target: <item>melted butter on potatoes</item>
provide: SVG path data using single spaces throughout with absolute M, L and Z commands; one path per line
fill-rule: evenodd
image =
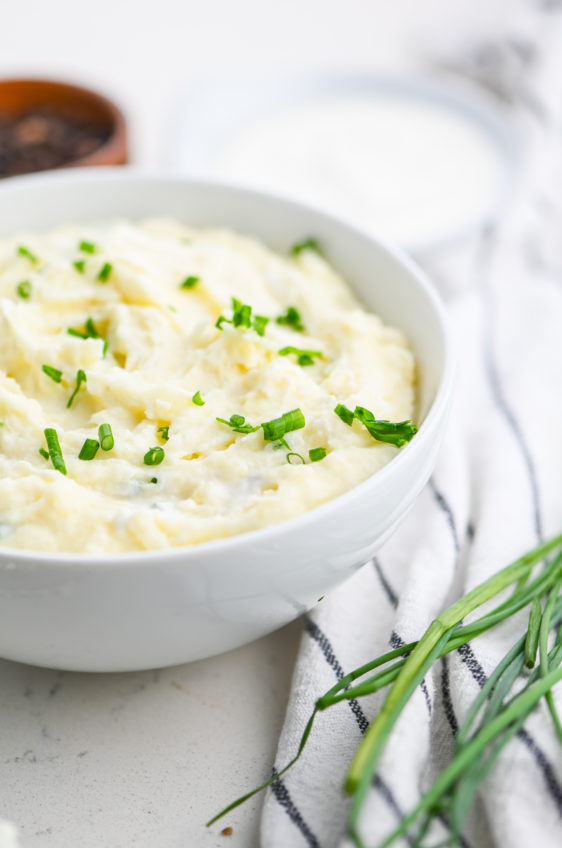
M 412 417 L 414 406 L 414 360 L 404 336 L 361 308 L 341 277 L 315 252 L 307 249 L 295 256 L 279 256 L 254 239 L 223 230 L 193 230 L 173 220 L 156 219 L 136 224 L 125 222 L 65 228 L 46 234 L 24 234 L 0 244 L 0 545 L 41 551 L 118 552 L 195 544 L 248 531 L 291 518 L 338 495 L 371 475 L 395 455 L 397 447 L 375 440 L 357 420 L 349 427 L 333 412 L 336 404 L 367 407 L 379 419 L 403 421 Z M 255 426 L 295 409 L 303 410 L 305 426 L 285 434 L 285 443 L 265 441 L 263 428 L 242 434 L 215 419 L 239 415 Z M 233 318 L 232 297 L 269 319 L 262 336 L 252 327 L 216 324 L 218 317 Z M 78 459 L 85 439 L 99 440 L 98 427 L 110 423 L 115 446 L 89 460 Z M 39 451 L 46 448 L 44 428 L 55 428 L 68 474 L 61 474 Z M 311 365 L 299 364 L 298 353 L 278 354 L 287 347 L 316 352 Z M 145 464 L 145 455 L 154 447 L 163 448 L 165 458 L 157 464 Z M 293 306 L 304 329 L 300 332 L 291 321 L 277 322 Z M 79 369 L 87 376 L 69 407 Z M 322 447 L 326 457 L 311 463 L 308 450 Z M 57 381 L 44 372 L 43 366 L 61 373 Z M 192 400 L 199 391 L 203 406 Z

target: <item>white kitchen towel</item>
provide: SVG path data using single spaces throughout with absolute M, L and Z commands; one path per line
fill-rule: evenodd
M 532 163 L 518 197 L 499 221 L 490 221 L 464 250 L 435 271 L 445 284 L 453 333 L 458 349 L 459 368 L 453 412 L 435 473 L 402 526 L 372 562 L 307 615 L 288 708 L 275 762 L 278 771 L 292 758 L 315 700 L 345 673 L 394 646 L 420 637 L 429 623 L 444 607 L 545 537 L 562 532 L 562 128 L 559 111 L 562 101 L 562 37 L 555 2 L 533 4 L 528 30 L 473 54 L 481 58 L 468 66 L 510 101 L 536 134 Z M 452 756 L 456 728 L 492 669 L 526 627 L 526 612 L 437 662 L 408 705 L 391 738 L 365 806 L 361 829 L 366 844 L 372 848 L 393 830 Z M 383 693 L 358 701 L 345 702 L 319 715 L 302 760 L 267 791 L 261 826 L 261 848 L 348 848 L 345 830 L 348 803 L 341 785 L 358 744 L 381 703 Z M 478 798 L 463 837 L 462 848 L 559 848 L 562 844 L 562 753 L 543 703 L 504 750 Z M 562 710 L 562 685 L 557 686 L 556 701 Z

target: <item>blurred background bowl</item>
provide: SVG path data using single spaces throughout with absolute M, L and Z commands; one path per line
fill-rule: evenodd
M 127 130 L 124 115 L 113 102 L 95 91 L 64 82 L 44 79 L 19 78 L 0 80 L 0 177 L 64 167 L 124 165 L 128 160 Z

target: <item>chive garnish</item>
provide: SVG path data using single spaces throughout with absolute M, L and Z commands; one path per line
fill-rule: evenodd
M 289 326 L 294 330 L 298 332 L 304 332 L 305 330 L 299 311 L 293 306 L 289 306 L 285 314 L 281 315 L 276 318 L 276 323 L 280 325 L 285 325 Z
M 30 281 L 26 280 L 21 282 L 17 286 L 16 291 L 20 298 L 25 299 L 30 298 L 32 291 L 32 286 Z
M 42 366 L 42 371 L 55 382 L 60 383 L 62 378 L 62 371 L 51 366 L 44 364 Z
M 81 369 L 79 369 L 76 374 L 76 382 L 75 387 L 67 403 L 67 408 L 70 408 L 82 384 L 86 382 L 87 378 L 85 372 Z
M 256 315 L 253 320 L 253 328 L 258 335 L 263 337 L 265 334 L 265 329 L 270 319 L 261 315 Z
M 365 408 L 357 406 L 354 413 L 356 419 L 360 421 L 365 427 L 373 438 L 378 441 L 392 444 L 397 447 L 401 447 L 405 444 L 410 441 L 417 431 L 417 427 L 409 420 L 394 423 L 386 420 L 376 420 L 372 412 Z
M 343 422 L 350 426 L 351 426 L 355 417 L 354 412 L 342 404 L 338 403 L 334 410 L 334 411 L 340 418 Z
M 266 326 L 270 319 L 261 315 L 255 315 L 252 320 L 252 307 L 233 297 L 232 302 L 233 315 L 231 320 L 222 315 L 218 318 L 215 325 L 218 329 L 222 329 L 222 323 L 229 323 L 236 327 L 243 326 L 249 328 L 253 327 L 258 335 L 264 336 Z
M 66 475 L 67 471 L 62 454 L 56 430 L 53 428 L 46 428 L 44 432 L 47 444 L 49 456 L 55 469 L 61 473 Z
M 275 419 L 261 424 L 263 431 L 265 440 L 270 441 L 275 441 L 284 437 L 286 433 L 305 427 L 305 417 L 300 409 L 296 408 Z
M 156 484 L 158 483 L 158 479 L 156 477 L 152 477 L 149 482 L 152 484 Z
M 84 443 L 82 447 L 78 456 L 79 460 L 92 460 L 95 456 L 100 446 L 99 442 L 95 439 L 87 438 Z
M 83 240 L 78 245 L 80 251 L 90 254 L 94 254 L 96 251 L 96 245 L 91 242 Z
M 112 264 L 106 261 L 97 275 L 97 279 L 104 283 L 108 281 L 109 277 L 112 272 L 113 268 Z
M 84 259 L 80 259 L 76 260 L 72 263 L 74 268 L 80 273 L 84 273 L 85 269 L 85 264 L 86 264 Z
M 45 460 L 49 460 L 49 455 L 48 451 L 43 448 L 39 448 L 38 452 Z
M 67 328 L 67 334 L 84 339 L 92 338 L 97 339 L 102 339 L 104 343 L 103 348 L 103 357 L 105 357 L 108 346 L 108 341 L 99 334 L 91 317 L 88 317 L 85 323 L 85 330 L 81 331 L 71 327 Z
M 313 237 L 308 237 L 296 243 L 292 246 L 290 251 L 292 255 L 298 255 L 306 250 L 310 250 L 314 251 L 322 256 L 322 250 L 320 245 L 317 239 Z
M 246 434 L 254 432 L 259 429 L 260 425 L 254 426 L 247 424 L 244 416 L 235 414 L 228 420 L 217 417 L 216 420 L 232 428 L 236 432 Z
M 30 260 L 34 264 L 38 264 L 38 258 L 30 249 L 23 245 L 19 245 L 17 249 L 17 253 L 22 256 Z
M 345 423 L 351 426 L 354 419 L 358 420 L 367 430 L 375 440 L 391 444 L 400 447 L 410 441 L 417 431 L 417 427 L 409 420 L 398 422 L 390 422 L 386 420 L 377 420 L 371 411 L 358 405 L 353 412 L 342 404 L 337 404 L 334 411 Z
M 189 289 L 193 288 L 199 281 L 201 279 L 197 276 L 193 276 L 191 275 L 186 277 L 180 285 L 180 288 Z
M 144 456 L 144 464 L 149 466 L 158 465 L 162 462 L 165 456 L 164 448 L 160 447 L 151 447 Z
M 311 462 L 321 461 L 326 456 L 326 452 L 325 448 L 321 447 L 317 447 L 309 450 L 309 458 Z
M 168 441 L 169 439 L 169 425 L 165 426 L 161 426 L 157 428 L 157 432 L 160 438 L 164 441 Z
M 305 464 L 305 460 L 300 454 L 291 451 L 286 455 L 286 459 L 289 464 Z M 294 461 L 291 460 L 291 457 L 296 457 L 298 460 L 298 462 Z
M 114 446 L 114 438 L 112 432 L 111 425 L 108 423 L 104 423 L 99 426 L 98 433 L 99 440 L 100 444 L 102 450 L 107 451 L 111 450 Z
M 202 398 L 199 390 L 192 396 L 192 402 L 196 405 L 201 406 L 205 404 L 205 402 Z
M 319 351 L 300 349 L 293 346 L 286 346 L 278 351 L 278 354 L 282 356 L 293 354 L 297 356 L 298 365 L 305 366 L 313 365 L 315 357 L 323 359 L 323 354 Z

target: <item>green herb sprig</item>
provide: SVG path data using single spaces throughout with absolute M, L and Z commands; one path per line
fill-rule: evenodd
M 260 425 L 254 426 L 247 423 L 244 416 L 237 414 L 232 414 L 229 419 L 216 418 L 217 421 L 228 426 L 235 432 L 246 434 L 254 432 L 258 430 Z
M 54 428 L 46 428 L 44 431 L 49 456 L 55 469 L 64 475 L 66 475 L 67 471 L 57 433 Z
M 363 739 L 348 773 L 344 788 L 353 796 L 348 822 L 348 834 L 356 848 L 365 848 L 359 830 L 359 819 L 383 751 L 394 726 L 412 695 L 438 658 L 455 650 L 509 618 L 528 605 L 532 606 L 528 628 L 497 666 L 471 706 L 457 734 L 455 755 L 417 805 L 377 848 L 388 848 L 404 837 L 420 848 L 434 818 L 445 815 L 451 837 L 440 845 L 458 845 L 462 827 L 478 789 L 489 773 L 502 749 L 519 729 L 541 698 L 546 698 L 559 741 L 562 745 L 562 727 L 552 699 L 552 687 L 562 679 L 562 539 L 561 535 L 542 544 L 487 579 L 442 613 L 432 622 L 420 640 L 395 648 L 347 674 L 318 699 L 304 730 L 295 757 L 281 770 L 259 787 L 237 799 L 209 821 L 209 825 L 280 778 L 301 757 L 319 713 L 344 700 L 364 697 L 390 685 L 386 699 Z M 522 688 L 515 685 L 528 655 L 529 633 L 539 633 L 540 664 L 528 677 Z M 513 586 L 512 594 L 490 611 L 466 625 L 461 624 L 468 615 Z M 534 578 L 532 570 L 552 553 L 553 557 Z M 557 631 L 553 647 L 548 651 L 548 634 L 554 627 Z M 538 619 L 542 599 L 547 601 Z

